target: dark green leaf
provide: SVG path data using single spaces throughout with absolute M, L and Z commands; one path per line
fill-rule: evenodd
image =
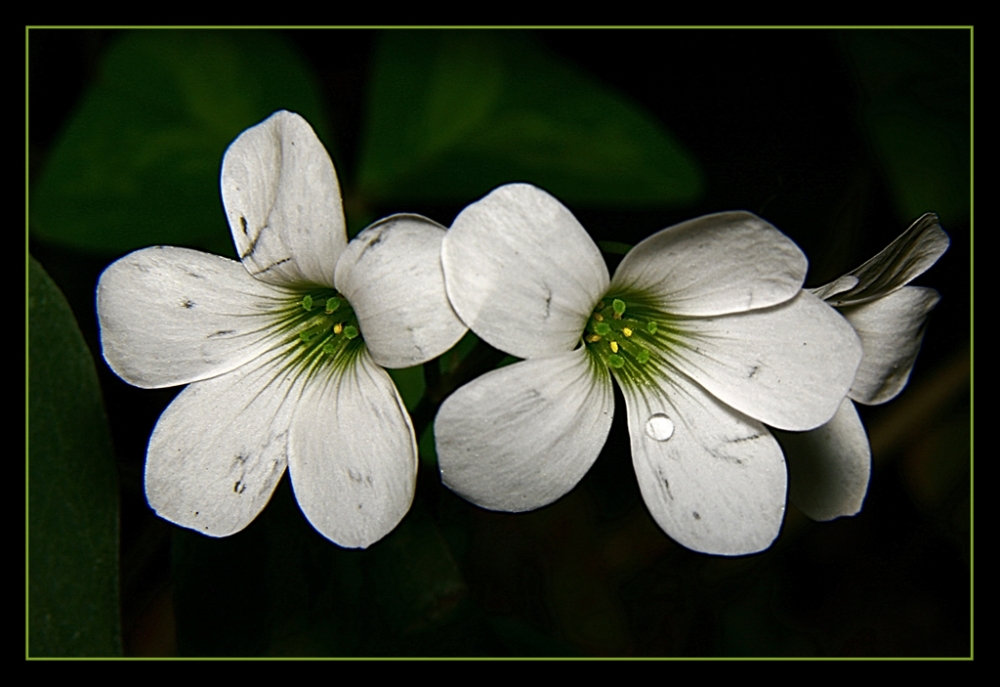
M 65 298 L 38 263 L 31 259 L 29 269 L 29 646 L 29 656 L 108 656 L 121 654 L 118 578 L 118 489 L 110 441 L 94 364 Z

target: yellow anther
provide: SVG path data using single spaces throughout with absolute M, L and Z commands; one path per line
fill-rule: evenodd
M 604 318 L 602 314 L 598 312 L 599 313 L 594 313 L 593 317 L 596 321 L 600 322 L 604 320 Z
M 336 336 L 337 335 L 341 334 L 343 330 L 343 324 L 341 323 L 336 323 L 333 328 L 333 332 Z
M 596 334 L 592 334 L 588 336 L 587 335 L 586 340 L 587 342 L 592 343 L 596 342 L 601 340 L 601 336 Z
M 615 341 L 611 341 L 610 344 L 611 349 L 613 353 L 617 353 L 619 349 L 618 343 Z
M 633 330 L 627 327 L 623 328 L 623 334 L 627 337 L 631 337 L 633 332 Z

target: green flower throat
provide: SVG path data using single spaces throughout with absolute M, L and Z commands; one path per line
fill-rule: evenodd
M 663 367 L 663 355 L 679 344 L 675 327 L 671 326 L 670 318 L 659 310 L 632 299 L 606 297 L 597 303 L 587 323 L 583 336 L 583 341 L 591 355 L 602 362 L 613 371 L 620 381 L 631 381 L 641 383 Z
M 363 348 L 364 340 L 360 333 L 356 313 L 345 298 L 334 289 L 326 288 L 315 288 L 306 292 L 300 300 L 292 302 L 287 309 L 285 329 L 298 345 L 295 359 L 310 365 L 323 361 L 340 363 L 351 359 Z

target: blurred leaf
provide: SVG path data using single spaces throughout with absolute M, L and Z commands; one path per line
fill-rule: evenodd
M 844 43 L 865 94 L 862 121 L 885 170 L 903 225 L 927 211 L 937 212 L 946 223 L 968 219 L 970 204 L 971 160 L 970 156 L 971 60 L 970 30 L 892 31 L 888 29 L 844 32 Z
M 633 248 L 633 244 L 615 241 L 597 241 L 598 245 L 602 252 L 612 255 L 625 255 Z
M 564 201 L 609 205 L 670 204 L 694 201 L 701 191 L 702 177 L 697 165 L 663 127 L 637 105 L 549 53 L 523 33 L 511 31 L 424 31 L 385 31 L 375 51 L 370 102 L 370 119 L 359 172 L 361 192 L 370 199 L 414 199 L 467 202 L 508 181 L 527 181 L 546 189 Z
M 415 409 L 423 397 L 426 387 L 423 366 L 419 365 L 410 368 L 394 369 L 386 370 L 392 378 L 404 401 L 406 408 L 411 412 Z
M 469 594 L 464 580 L 444 538 L 432 520 L 418 512 L 411 512 L 389 536 L 368 551 L 367 569 L 371 577 L 374 600 L 381 610 L 384 619 L 393 630 L 405 636 L 427 632 L 450 623 L 459 604 Z
M 458 342 L 438 359 L 439 369 L 441 374 L 446 375 L 454 374 L 459 368 L 462 363 L 476 347 L 480 340 L 472 330 L 468 330 Z
M 121 654 L 118 577 L 118 490 L 110 439 L 94 364 L 64 296 L 34 259 L 29 263 L 29 607 L 29 656 L 108 656 Z
M 433 421 L 425 427 L 418 440 L 419 457 L 421 464 L 432 470 L 437 470 L 436 438 L 435 440 Z
M 99 76 L 54 148 L 32 198 L 31 227 L 41 238 L 85 250 L 119 253 L 151 244 L 194 245 L 231 255 L 220 198 L 219 173 L 223 152 L 236 135 L 280 109 L 297 110 L 316 126 L 325 121 L 313 77 L 306 63 L 276 36 L 262 31 L 147 30 L 126 33 L 107 50 Z

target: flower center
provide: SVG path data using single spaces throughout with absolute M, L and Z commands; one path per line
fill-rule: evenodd
M 641 383 L 661 374 L 666 365 L 665 354 L 680 344 L 672 318 L 658 309 L 643 303 L 641 298 L 624 294 L 617 297 L 607 296 L 596 304 L 583 333 L 583 341 L 590 353 L 610 368 L 620 382 L 630 382 Z
M 640 366 L 648 363 L 651 354 L 647 345 L 650 337 L 656 334 L 659 325 L 653 320 L 637 319 L 634 312 L 626 313 L 629 309 L 625 301 L 615 297 L 608 305 L 607 298 L 598 302 L 586 326 L 583 338 L 586 345 L 609 367 L 617 371 L 628 365 Z
M 296 344 L 294 360 L 310 367 L 320 363 L 333 362 L 339 364 L 349 361 L 360 351 L 364 344 L 355 312 L 346 299 L 332 288 L 316 288 L 306 291 L 298 301 L 292 301 L 286 306 L 283 330 L 287 332 L 288 340 Z

